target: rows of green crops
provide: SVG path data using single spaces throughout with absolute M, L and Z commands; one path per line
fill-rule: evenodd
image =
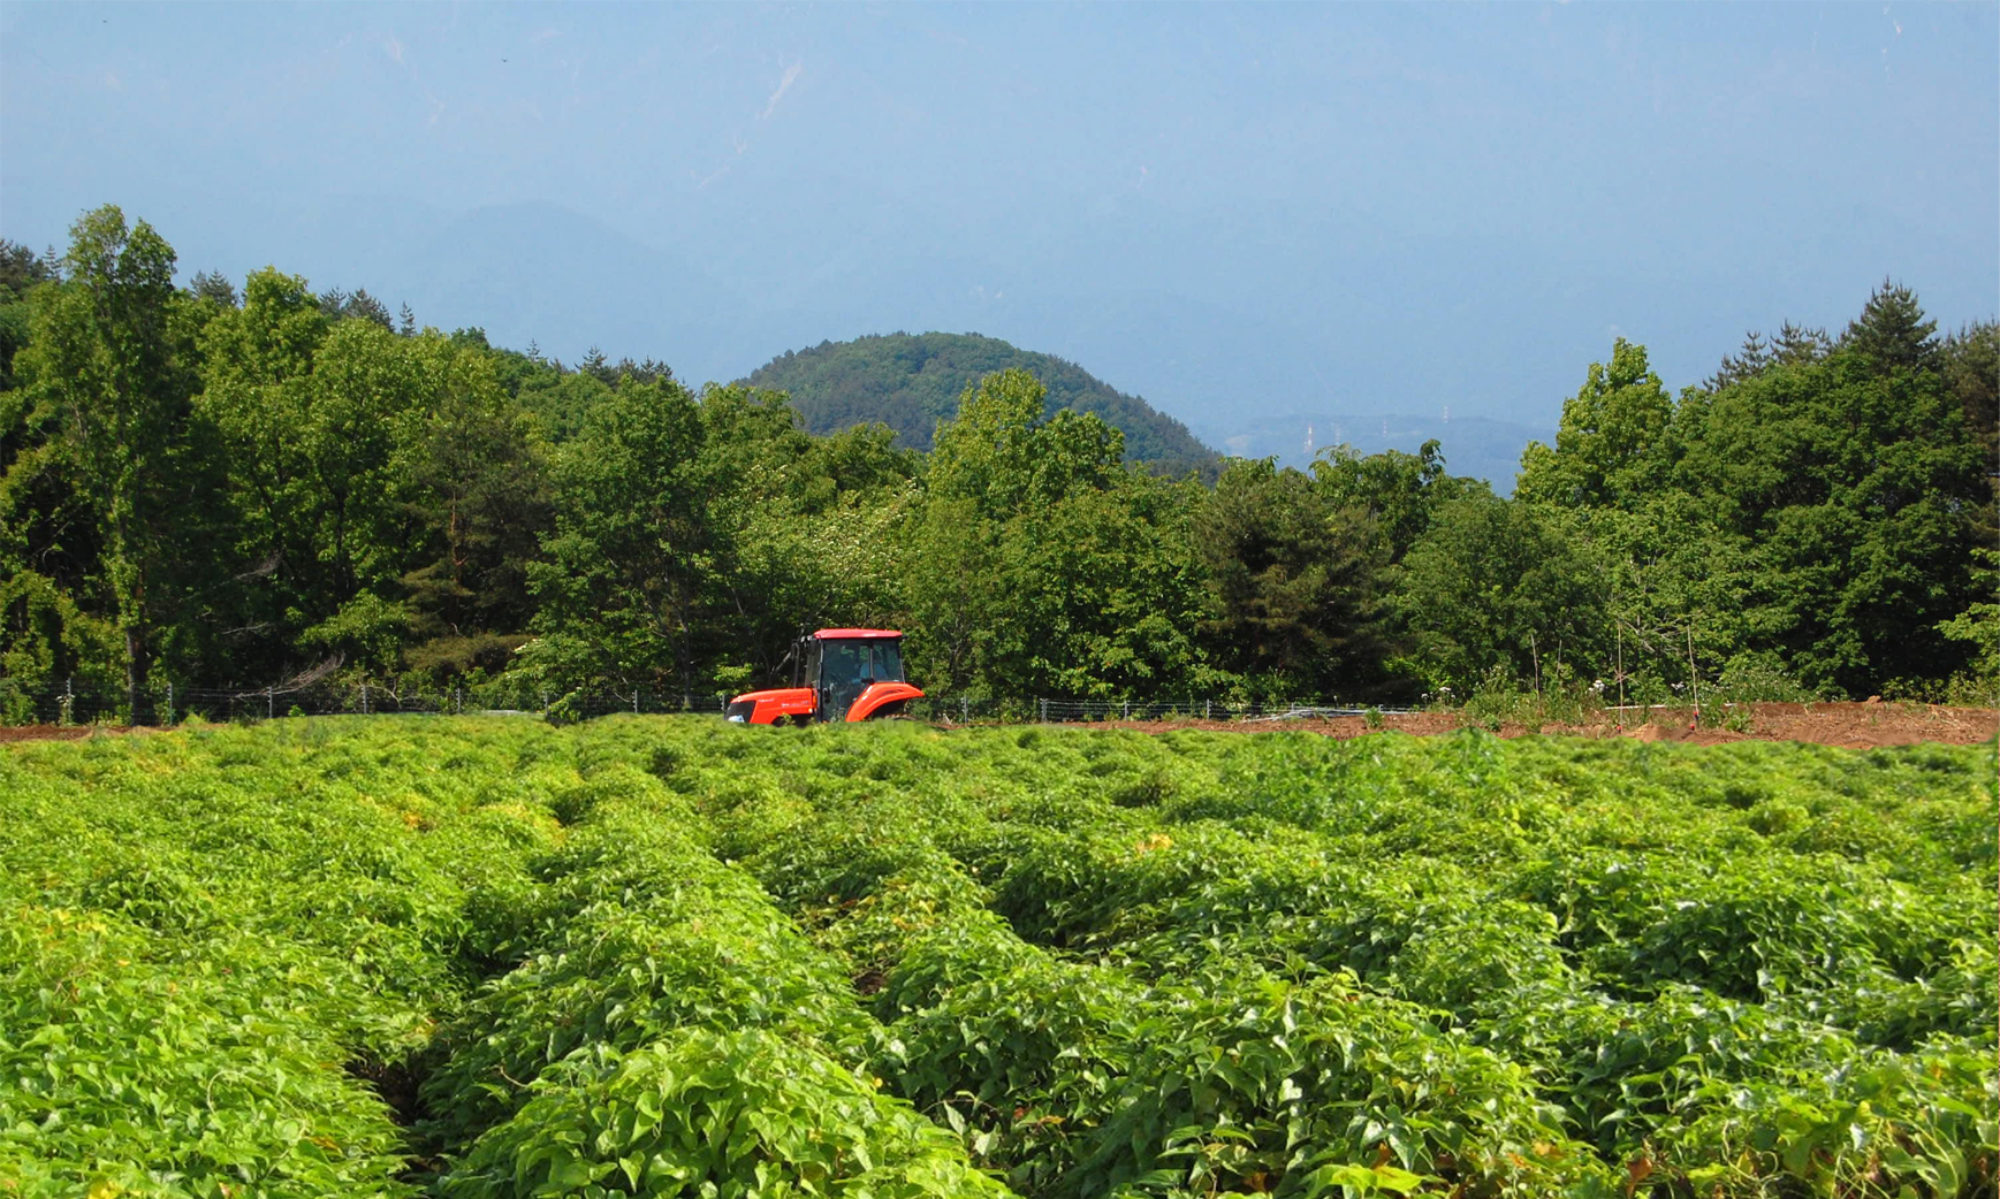
M 1996 838 L 1992 747 L 1853 752 L 1757 742 L 1710 748 L 1548 739 L 1262 736 L 1029 728 L 943 732 L 908 724 L 769 731 L 693 719 L 618 718 L 563 730 L 524 720 L 313 720 L 0 748 L 0 1195 L 447 1196 L 565 1195 L 1138 1198 L 1237 1195 L 1964 1196 L 1992 1194 L 1996 1165 Z

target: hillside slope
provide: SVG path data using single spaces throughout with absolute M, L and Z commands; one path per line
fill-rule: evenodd
M 877 420 L 895 429 L 902 445 L 929 450 L 937 421 L 954 415 L 962 391 L 987 374 L 1011 368 L 1027 369 L 1047 386 L 1049 412 L 1065 407 L 1095 414 L 1124 431 L 1127 458 L 1178 468 L 1213 464 L 1216 453 L 1194 438 L 1184 424 L 1153 409 L 1143 399 L 1119 392 L 1076 365 L 1050 355 L 1021 350 L 1004 341 L 974 334 L 897 334 L 869 336 L 786 353 L 750 374 L 748 384 L 786 391 L 811 432 L 824 433 Z

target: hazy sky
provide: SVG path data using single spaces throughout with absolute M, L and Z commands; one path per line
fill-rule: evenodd
M 1615 335 L 1645 342 L 1670 386 L 1698 382 L 1750 327 L 1846 323 L 1885 275 L 1909 284 L 1946 327 L 2000 312 L 2000 5 L 1141 5 L 95 5 L 0 3 L 0 236 L 58 246 L 78 213 L 108 200 L 153 223 L 179 251 L 183 268 L 241 275 L 269 262 L 324 286 L 363 287 L 434 325 L 483 325 L 499 344 L 665 358 L 688 380 L 738 377 L 783 350 L 874 331 L 977 330 L 1067 357 L 1220 439 L 1232 426 L 1277 413 L 1455 412 L 1549 424 Z

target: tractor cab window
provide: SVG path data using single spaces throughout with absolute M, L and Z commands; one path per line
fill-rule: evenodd
M 853 639 L 817 641 L 809 661 L 809 676 L 819 691 L 826 718 L 837 720 L 871 683 L 904 681 L 899 645 L 894 639 L 873 640 Z
M 874 682 L 905 682 L 900 656 L 899 642 L 892 640 L 876 641 L 871 644 L 871 675 Z
M 816 646 L 814 652 L 818 659 L 818 669 L 815 673 L 822 686 L 834 686 L 904 681 L 899 645 L 893 640 L 869 641 L 859 639 L 847 641 L 827 641 Z

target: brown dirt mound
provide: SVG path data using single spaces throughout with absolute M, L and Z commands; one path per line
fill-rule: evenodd
M 1599 721 L 1586 724 L 1547 723 L 1536 727 L 1505 722 L 1496 730 L 1501 736 L 1514 737 L 1538 733 L 1590 737 L 1628 737 L 1640 740 L 1715 744 L 1744 740 L 1794 741 L 1848 748 L 1869 748 L 1923 743 L 1980 744 L 2000 735 L 2000 710 L 1870 701 L 1802 704 L 1768 703 L 1729 706 L 1721 712 L 1705 711 L 1699 723 L 1691 709 L 1605 712 Z M 1244 721 L 1108 722 L 1114 726 L 1153 731 L 1186 728 L 1241 732 L 1307 731 L 1344 739 L 1373 732 L 1359 716 L 1324 719 Z M 1381 729 L 1420 735 L 1439 735 L 1476 723 L 1455 712 L 1383 714 Z
M 74 740 L 83 739 L 100 732 L 124 732 L 128 730 L 96 726 L 64 726 L 45 724 L 10 726 L 0 725 L 0 742 L 35 740 Z

